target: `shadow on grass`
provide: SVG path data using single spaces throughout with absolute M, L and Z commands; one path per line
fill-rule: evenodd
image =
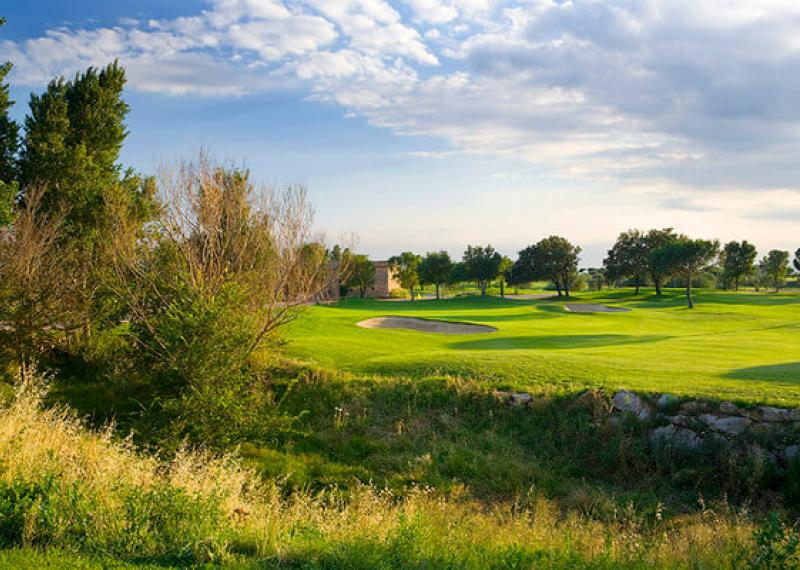
M 460 350 L 508 350 L 531 349 L 574 349 L 610 346 L 631 345 L 656 342 L 673 338 L 667 335 L 643 335 L 639 336 L 616 334 L 601 334 L 599 335 L 546 335 L 480 339 L 450 343 L 449 348 Z
M 777 382 L 789 384 L 800 384 L 800 362 L 758 366 L 736 369 L 724 375 L 725 378 Z

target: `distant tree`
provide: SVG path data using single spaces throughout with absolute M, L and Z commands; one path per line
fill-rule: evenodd
M 670 274 L 669 267 L 663 265 L 664 260 L 663 256 L 653 256 L 652 253 L 659 248 L 673 241 L 678 237 L 671 228 L 665 228 L 663 229 L 652 229 L 647 233 L 646 238 L 648 253 L 648 270 L 658 296 L 662 294 L 661 287 L 662 283 Z
M 420 284 L 418 269 L 422 257 L 411 252 L 404 252 L 399 255 L 391 257 L 388 261 L 393 275 L 400 283 L 402 287 L 409 290 L 412 302 L 415 298 L 415 292 L 414 288 Z
M 795 252 L 793 262 L 794 267 L 796 271 L 800 272 L 800 248 L 798 248 Z
M 453 268 L 453 263 L 449 255 L 446 251 L 441 251 L 437 252 L 428 252 L 419 264 L 418 271 L 421 284 L 434 284 L 436 292 L 436 299 L 440 299 L 440 287 L 450 281 Z
M 5 81 L 13 65 L 9 62 L 0 64 L 0 182 L 10 184 L 16 179 L 16 156 L 18 148 L 18 132 L 19 128 L 16 122 L 9 117 L 9 110 L 15 102 L 10 99 L 10 87 Z M 5 24 L 5 19 L 0 17 L 0 28 Z
M 468 279 L 467 275 L 466 264 L 462 261 L 457 261 L 453 263 L 450 274 L 449 281 L 450 284 L 454 284 L 466 282 Z
M 573 245 L 563 237 L 557 236 L 551 236 L 519 252 L 519 257 L 512 271 L 516 277 L 525 281 L 533 281 L 537 279 L 550 279 L 554 284 L 560 297 L 564 294 L 568 297 L 570 293 L 570 287 L 577 275 L 579 256 L 581 248 Z
M 367 255 L 355 254 L 350 256 L 348 266 L 348 276 L 344 284 L 347 289 L 357 289 L 360 298 L 364 298 L 368 289 L 374 288 L 376 275 L 375 266 L 373 262 L 369 259 Z
M 600 291 L 608 282 L 608 280 L 605 269 L 601 268 L 586 268 L 587 281 L 588 289 Z
M 663 272 L 681 277 L 684 281 L 688 309 L 693 308 L 694 304 L 692 296 L 692 281 L 699 272 L 714 260 L 719 250 L 719 242 L 699 239 L 691 239 L 685 236 L 678 237 L 662 245 L 651 252 L 651 261 Z
M 779 292 L 780 288 L 784 285 L 786 276 L 788 275 L 789 267 L 789 251 L 771 250 L 767 255 L 763 257 L 760 263 L 761 270 L 764 276 L 775 290 L 775 292 Z
M 481 295 L 486 295 L 486 290 L 490 282 L 497 278 L 499 274 L 502 261 L 502 257 L 490 244 L 485 247 L 468 245 L 466 250 L 463 255 L 463 260 L 465 264 L 467 279 L 477 282 L 481 290 Z
M 508 256 L 502 256 L 499 269 L 499 278 L 501 299 L 505 297 L 505 283 L 511 283 L 512 273 L 514 262 Z
M 732 241 L 727 243 L 724 247 L 721 253 L 722 271 L 722 277 L 725 288 L 732 283 L 735 290 L 739 289 L 740 281 L 750 275 L 755 271 L 754 263 L 757 255 L 756 247 L 745 240 L 741 242 Z
M 639 295 L 639 290 L 648 271 L 648 257 L 649 247 L 647 236 L 638 230 L 629 230 L 620 234 L 603 263 L 607 278 L 613 281 L 623 277 L 629 277 L 633 280 L 635 287 L 635 294 Z

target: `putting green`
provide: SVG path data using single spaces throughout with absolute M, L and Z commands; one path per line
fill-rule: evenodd
M 596 386 L 678 394 L 800 406 L 800 293 L 737 293 L 716 291 L 697 291 L 695 310 L 686 309 L 681 291 L 667 291 L 662 299 L 647 291 L 636 297 L 630 289 L 578 294 L 569 304 L 592 304 L 633 310 L 626 312 L 573 312 L 565 310 L 563 301 L 547 299 L 509 299 L 470 297 L 439 301 L 383 303 L 372 300 L 349 300 L 334 305 L 310 307 L 290 328 L 288 350 L 294 356 L 361 374 L 427 376 L 446 373 L 461 375 L 512 388 L 560 392 Z M 399 329 L 366 329 L 355 326 L 358 322 L 388 315 L 480 324 L 496 328 L 497 332 L 460 337 Z

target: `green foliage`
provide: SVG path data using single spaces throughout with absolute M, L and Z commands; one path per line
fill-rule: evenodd
M 798 248 L 795 252 L 793 261 L 793 265 L 796 271 L 800 272 L 800 248 Z
M 9 62 L 0 63 L 0 183 L 10 183 L 16 179 L 17 171 L 16 157 L 18 146 L 18 132 L 19 128 L 16 122 L 9 117 L 9 110 L 14 104 L 9 95 L 9 86 L 5 80 L 13 65 Z M 0 188 L 0 226 L 4 225 L 2 222 L 4 193 Z M 0 27 L 5 24 L 5 20 L 0 18 Z
M 402 288 L 409 290 L 412 302 L 415 298 L 415 292 L 414 288 L 420 284 L 420 279 L 418 271 L 418 267 L 422 260 L 420 256 L 410 252 L 404 252 L 399 255 L 391 257 L 388 261 L 392 274 L 399 282 Z
M 735 290 L 739 289 L 740 281 L 745 278 L 753 274 L 755 270 L 754 264 L 757 253 L 756 249 L 754 245 L 745 240 L 740 243 L 735 241 L 728 242 L 724 247 L 720 256 L 723 272 L 722 277 L 726 288 L 729 284 L 733 284 Z
M 435 285 L 436 293 L 436 298 L 440 299 L 440 287 L 450 282 L 453 269 L 453 263 L 449 255 L 446 251 L 441 251 L 437 252 L 428 252 L 419 264 L 418 271 L 422 285 L 431 284 Z
M 629 277 L 633 279 L 637 296 L 648 269 L 648 259 L 649 247 L 647 236 L 638 230 L 630 230 L 620 234 L 603 263 L 606 270 L 606 277 L 613 282 L 622 277 Z
M 14 218 L 15 203 L 19 190 L 17 181 L 14 181 L 9 183 L 0 181 L 0 228 L 10 225 Z
M 579 257 L 582 248 L 573 245 L 563 237 L 557 236 L 551 236 L 519 252 L 519 257 L 513 270 L 515 277 L 523 281 L 533 281 L 539 279 L 550 279 L 555 286 L 559 296 L 562 296 L 562 291 L 568 297 L 570 293 L 570 289 L 577 276 Z
M 476 246 L 468 245 L 462 257 L 463 262 L 467 279 L 473 281 L 477 282 L 481 290 L 481 294 L 485 295 L 489 283 L 499 276 L 502 262 L 502 256 L 490 245 L 484 246 Z
M 797 529 L 789 526 L 782 522 L 776 513 L 772 513 L 769 517 L 754 533 L 754 538 L 756 547 L 754 555 L 750 563 L 751 568 L 762 570 L 779 570 L 799 567 L 800 563 L 800 536 Z
M 678 237 L 671 228 L 665 228 L 663 229 L 651 229 L 647 234 L 646 241 L 648 252 L 648 269 L 655 288 L 657 295 L 661 296 L 661 286 L 664 280 L 669 277 L 671 268 L 669 267 L 667 258 L 662 256 L 653 256 L 652 252 L 672 242 Z
M 662 269 L 664 273 L 678 275 L 684 282 L 687 304 L 688 308 L 693 308 L 694 304 L 691 292 L 693 279 L 705 267 L 713 261 L 719 250 L 719 242 L 699 239 L 691 239 L 685 236 L 680 236 L 651 251 L 650 256 L 650 261 L 653 266 Z
M 355 289 L 359 292 L 359 296 L 363 298 L 368 290 L 374 287 L 375 283 L 375 265 L 367 255 L 355 254 L 348 257 L 348 276 L 344 283 L 344 287 L 348 289 Z
M 789 270 L 789 251 L 771 250 L 767 255 L 763 257 L 760 263 L 760 270 L 769 284 L 773 287 L 777 293 L 784 284 Z

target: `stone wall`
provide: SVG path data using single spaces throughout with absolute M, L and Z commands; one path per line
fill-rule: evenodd
M 800 451 L 800 409 L 765 406 L 740 407 L 732 402 L 680 398 L 670 394 L 649 395 L 623 390 L 608 394 L 600 388 L 584 391 L 573 404 L 590 410 L 597 424 L 621 425 L 626 422 L 635 423 L 646 429 L 651 443 L 655 446 L 690 451 L 728 446 L 771 463 L 778 469 L 784 468 L 796 459 Z M 513 405 L 536 407 L 536 399 L 526 392 L 497 392 L 499 396 Z

